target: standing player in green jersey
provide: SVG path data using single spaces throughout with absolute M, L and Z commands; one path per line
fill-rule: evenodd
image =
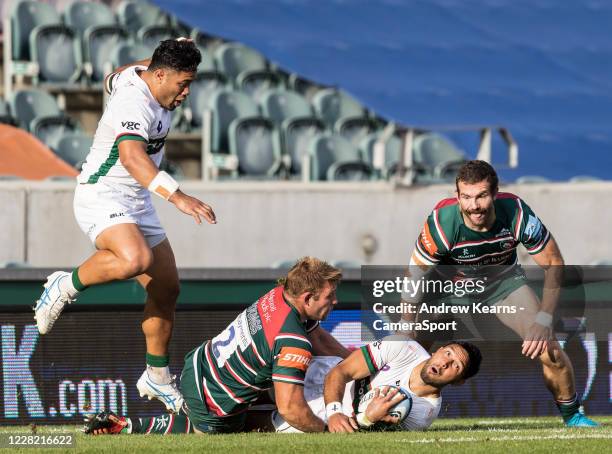
M 150 418 L 121 418 L 108 412 L 101 412 L 89 421 L 85 432 L 96 434 L 131 433 L 225 433 L 242 431 L 245 427 L 246 411 L 262 392 L 273 387 L 278 411 L 287 422 L 304 432 L 322 432 L 325 428 L 324 422 L 313 414 L 304 397 L 303 387 L 305 374 L 313 354 L 324 351 L 329 355 L 346 357 L 349 353 L 330 335 L 316 325 L 308 327 L 306 322 L 324 320 L 337 302 L 336 287 L 342 273 L 327 263 L 312 257 L 305 257 L 297 262 L 277 286 L 246 309 L 216 337 L 202 344 L 186 355 L 180 386 L 181 392 L 185 399 L 184 414 L 166 415 Z M 318 332 L 315 336 L 306 331 Z
M 523 339 L 522 354 L 532 359 L 538 358 L 542 365 L 545 384 L 553 396 L 567 427 L 593 427 L 599 425 L 580 412 L 580 403 L 576 390 L 572 364 L 554 336 L 552 329 L 553 316 L 559 299 L 561 275 L 564 262 L 556 241 L 545 226 L 525 202 L 514 194 L 498 192 L 498 177 L 492 166 L 484 161 L 474 160 L 465 163 L 460 169 L 456 178 L 456 198 L 445 199 L 438 203 L 427 219 L 415 245 L 410 264 L 424 270 L 436 265 L 454 265 L 491 277 L 484 292 L 479 295 L 479 302 L 497 306 L 512 306 L 522 309 L 514 314 L 497 313 L 497 317 Z M 518 263 L 516 249 L 522 243 L 533 259 L 545 272 L 543 293 L 541 302 L 527 283 L 525 276 Z M 410 303 L 410 298 L 403 294 L 402 301 Z

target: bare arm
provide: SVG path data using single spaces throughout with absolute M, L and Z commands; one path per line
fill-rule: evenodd
M 146 143 L 136 140 L 123 140 L 118 144 L 119 154 L 119 158 L 122 164 L 134 179 L 144 187 L 148 188 L 151 182 L 160 171 L 146 153 Z M 201 224 L 201 215 L 208 222 L 212 224 L 216 223 L 216 218 L 212 208 L 208 205 L 193 197 L 186 195 L 181 190 L 177 190 L 167 199 L 171 202 L 181 211 L 193 217 L 197 224 Z
M 541 310 L 550 314 L 554 314 L 559 298 L 563 275 L 563 269 L 564 261 L 555 239 L 551 236 L 545 248 L 539 253 L 532 256 L 534 260 L 545 272 L 543 294 L 541 304 Z
M 370 372 L 364 357 L 360 350 L 352 351 L 352 353 L 329 372 L 325 380 L 324 387 L 324 399 L 326 405 L 335 402 L 342 402 L 345 390 L 346 384 L 353 380 L 369 376 Z M 332 415 L 328 418 L 328 424 L 330 432 L 353 432 L 359 428 L 356 421 L 340 412 Z
M 536 317 L 535 321 L 528 331 L 522 345 L 522 354 L 533 359 L 541 355 L 547 348 L 548 340 L 552 338 L 552 330 L 551 321 L 557 306 L 560 294 L 563 275 L 563 269 L 564 261 L 555 239 L 551 236 L 545 248 L 539 253 L 532 256 L 534 260 L 545 271 L 544 284 L 540 312 Z
M 343 358 L 349 357 L 350 351 L 343 346 L 328 332 L 320 326 L 319 326 L 309 333 L 308 332 L 308 337 L 311 342 L 313 349 L 313 354 L 317 356 L 335 356 Z
M 323 421 L 315 416 L 305 400 L 303 392 L 303 386 L 288 383 L 278 382 L 274 382 L 274 388 L 276 404 L 280 415 L 293 427 L 304 432 L 322 432 L 326 429 Z

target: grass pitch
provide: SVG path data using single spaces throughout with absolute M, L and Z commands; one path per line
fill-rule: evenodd
M 612 452 L 612 416 L 602 416 L 593 418 L 603 425 L 597 429 L 567 429 L 561 423 L 560 418 L 501 418 L 443 419 L 436 421 L 427 432 L 397 432 L 342 434 L 307 434 L 303 435 L 251 433 L 206 436 L 184 435 L 129 435 L 92 437 L 83 434 L 74 426 L 37 426 L 36 431 L 37 435 L 64 433 L 76 433 L 76 447 L 69 449 L 55 448 L 52 452 L 130 453 L 139 452 L 179 452 L 242 453 L 289 453 L 293 454 L 356 453 L 404 452 L 451 453 L 478 453 L 495 454 L 508 452 L 525 453 L 541 452 L 578 453 L 588 452 L 595 453 Z M 31 433 L 31 427 L 0 427 L 0 438 L 6 438 L 7 433 Z M 18 449 L 12 448 L 10 452 L 32 452 L 34 449 Z

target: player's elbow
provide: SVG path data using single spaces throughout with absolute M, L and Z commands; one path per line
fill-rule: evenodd
M 301 413 L 305 410 L 304 405 L 307 405 L 301 402 L 297 402 L 294 400 L 290 400 L 283 402 L 277 402 L 277 409 L 279 413 L 285 420 L 291 424 L 297 421 L 300 421 L 300 417 Z

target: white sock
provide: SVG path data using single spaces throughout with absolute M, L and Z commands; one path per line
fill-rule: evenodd
M 156 367 L 147 365 L 147 372 L 149 377 L 156 383 L 160 384 L 164 384 L 169 383 L 171 378 L 168 366 L 160 367 Z
M 64 278 L 59 280 L 58 284 L 61 292 L 67 294 L 70 298 L 74 298 L 80 293 L 74 286 L 72 280 L 72 274 L 70 274 Z

